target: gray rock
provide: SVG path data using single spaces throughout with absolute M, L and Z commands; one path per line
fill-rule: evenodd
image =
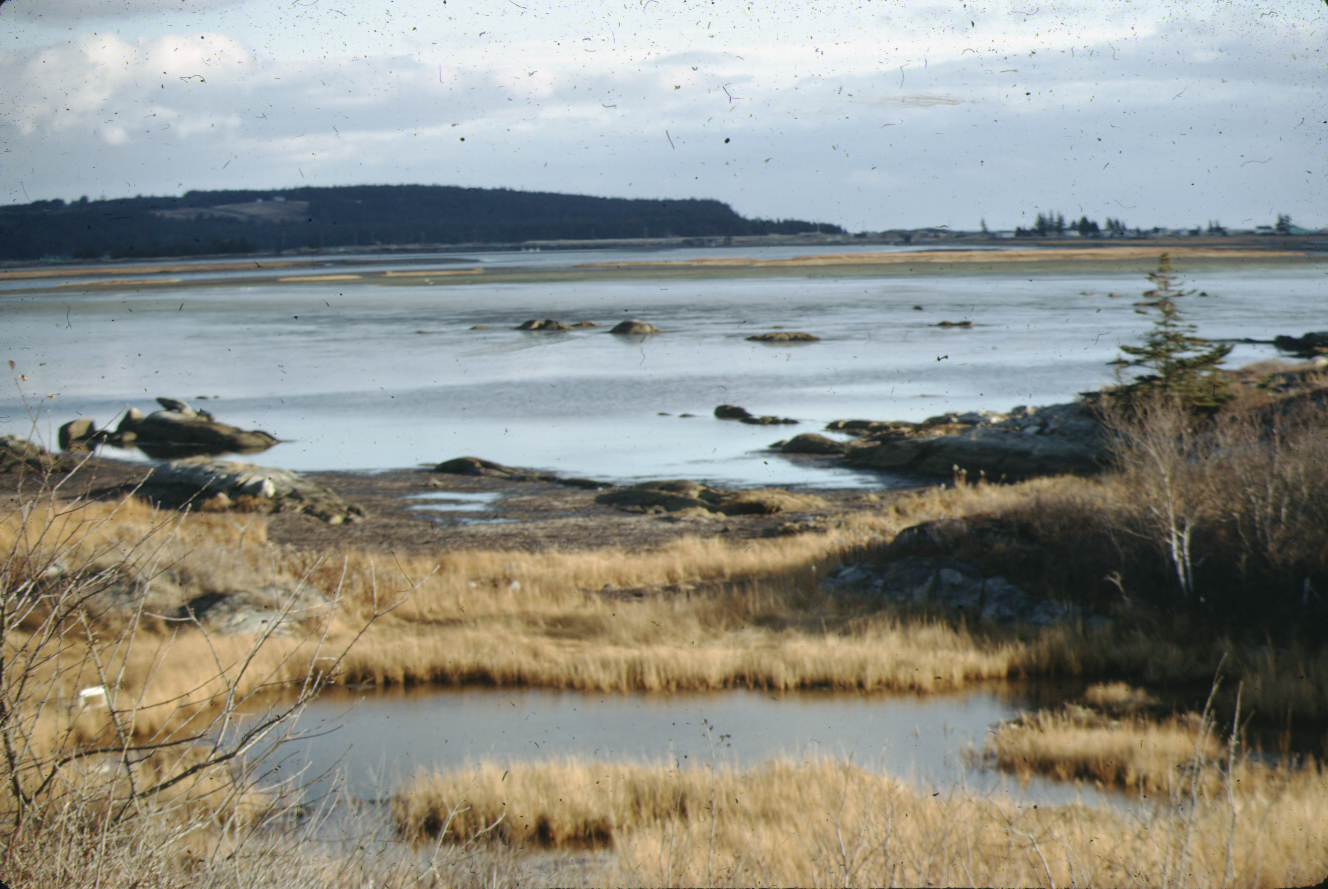
M 720 405 L 715 408 L 714 415 L 717 419 L 730 420 L 736 420 L 747 425 L 796 425 L 799 421 L 793 419 L 770 416 L 754 416 L 744 408 L 732 405 Z
M 820 338 L 814 335 L 802 332 L 777 331 L 768 333 L 754 335 L 746 337 L 746 341 L 761 342 L 774 342 L 778 343 L 789 342 L 810 342 L 819 341 Z
M 516 329 L 526 331 L 565 331 L 569 329 L 567 325 L 552 319 L 536 320 L 538 319 L 531 319 L 519 325 Z
M 89 448 L 98 430 L 93 420 L 86 418 L 81 418 L 65 424 L 59 428 L 57 441 L 61 450 L 66 451 L 73 449 L 85 450 Z
M 179 608 L 173 616 L 177 620 L 194 623 L 209 631 L 225 635 L 252 635 L 269 632 L 278 636 L 291 636 L 297 633 L 301 622 L 329 613 L 333 603 L 316 590 L 304 585 L 293 588 L 269 585 L 253 589 L 208 594 L 195 598 Z
M 642 335 L 657 334 L 662 332 L 660 329 L 646 322 L 636 319 L 628 319 L 619 323 L 612 328 L 610 333 L 620 335 Z
M 821 589 L 833 594 L 851 593 L 882 598 L 905 605 L 936 605 L 975 615 L 981 622 L 1005 625 L 1025 623 L 1045 626 L 1055 624 L 1076 624 L 1082 616 L 1079 608 L 1071 603 L 1051 600 L 1035 601 L 1019 588 L 1001 576 L 984 577 L 977 568 L 962 562 L 925 556 L 908 556 L 880 565 L 845 563 L 832 570 L 821 583 Z
M 304 513 L 332 524 L 357 521 L 365 515 L 362 508 L 345 500 L 333 492 L 284 469 L 208 460 L 176 460 L 154 468 L 145 480 L 142 489 L 145 495 L 178 506 L 200 506 L 216 498 L 220 500 L 214 506 L 228 506 L 243 497 L 269 500 L 273 511 Z
M 39 445 L 13 434 L 1 434 L 0 439 L 0 472 L 7 472 L 19 470 L 31 470 L 39 472 L 55 471 L 60 472 L 73 468 L 74 462 L 65 455 L 54 455 Z
M 814 433 L 802 433 L 779 445 L 779 449 L 782 453 L 801 454 L 827 455 L 844 454 L 848 446 L 843 442 L 839 441 Z

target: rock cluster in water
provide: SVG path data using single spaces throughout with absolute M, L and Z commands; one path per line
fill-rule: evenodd
M 1328 356 L 1328 331 L 1308 332 L 1300 337 L 1295 337 L 1283 335 L 1276 336 L 1273 340 L 1273 345 L 1279 350 L 1291 353 L 1303 359 L 1311 359 Z
M 662 332 L 659 328 L 638 319 L 627 319 L 614 326 L 609 333 L 620 335 L 642 335 L 657 334 Z
M 714 415 L 717 419 L 726 420 L 735 420 L 748 425 L 796 425 L 799 421 L 794 419 L 771 416 L 754 416 L 743 407 L 732 405 L 719 405 L 714 410 Z
M 277 438 L 262 430 L 243 430 L 218 421 L 209 411 L 195 409 L 180 399 L 161 397 L 156 399 L 163 409 L 147 415 L 137 409 L 128 410 L 114 431 L 98 429 L 91 419 L 83 418 L 66 423 L 59 428 L 58 441 L 62 451 L 88 451 L 95 444 L 106 444 L 123 448 L 137 447 L 149 456 L 166 459 L 194 455 L 215 455 L 223 453 L 255 453 L 268 449 L 278 442 Z

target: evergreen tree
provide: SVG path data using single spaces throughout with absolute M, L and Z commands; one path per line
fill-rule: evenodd
M 1213 344 L 1195 335 L 1196 327 L 1184 321 L 1177 300 L 1194 292 L 1180 290 L 1168 253 L 1161 253 L 1157 270 L 1147 276 L 1154 287 L 1144 293 L 1144 300 L 1137 311 L 1143 314 L 1154 313 L 1153 327 L 1140 346 L 1121 345 L 1122 355 L 1112 362 L 1117 368 L 1118 378 L 1123 378 L 1126 368 L 1140 368 L 1145 372 L 1109 393 L 1110 398 L 1127 409 L 1153 399 L 1175 400 L 1188 409 L 1210 412 L 1232 397 L 1219 366 L 1232 349 L 1231 344 Z

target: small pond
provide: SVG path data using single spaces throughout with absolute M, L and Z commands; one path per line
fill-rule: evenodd
M 509 762 L 564 758 L 692 764 L 709 764 L 747 768 L 773 758 L 849 760 L 863 768 L 914 781 L 919 788 L 943 792 L 960 785 L 980 794 L 1004 794 L 1021 801 L 1048 803 L 1124 801 L 1121 797 L 1078 786 L 1035 779 L 1027 784 L 973 764 L 966 752 L 980 748 L 991 727 L 1038 705 L 1006 686 L 928 697 L 734 691 L 711 694 L 593 694 L 539 690 L 336 690 L 320 696 L 301 716 L 297 728 L 313 735 L 283 749 L 284 770 L 306 764 L 308 777 L 323 776 L 312 790 L 331 788 L 331 775 L 341 775 L 351 796 L 361 799 L 385 798 L 403 780 L 424 770 L 461 768 L 480 761 Z

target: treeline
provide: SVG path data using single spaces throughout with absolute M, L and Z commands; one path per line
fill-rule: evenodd
M 583 240 L 628 238 L 715 237 L 813 232 L 842 233 L 841 227 L 798 220 L 746 219 L 716 200 L 661 200 L 606 198 L 498 189 L 405 185 L 230 191 L 191 191 L 179 197 L 138 197 L 107 200 L 45 201 L 0 207 L 0 260 L 32 260 L 48 258 L 116 258 L 269 252 L 292 249 L 419 244 L 512 244 L 533 240 Z

